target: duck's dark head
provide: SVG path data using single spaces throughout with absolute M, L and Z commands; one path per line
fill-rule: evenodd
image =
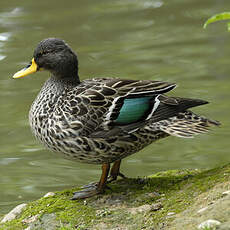
M 53 77 L 61 79 L 74 79 L 79 81 L 78 74 L 78 62 L 76 54 L 70 48 L 63 40 L 55 38 L 48 38 L 41 41 L 38 45 L 34 52 L 32 61 L 29 65 L 15 74 L 12 78 L 20 78 L 40 70 L 47 70 L 51 72 Z

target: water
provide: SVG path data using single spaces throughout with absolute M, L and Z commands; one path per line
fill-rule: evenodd
M 197 112 L 222 122 L 222 127 L 215 129 L 209 134 L 186 140 L 173 137 L 162 140 L 123 160 L 122 167 L 122 172 L 131 177 L 148 175 L 161 170 L 189 168 L 209 168 L 230 162 L 229 145 L 229 113 L 230 67 L 229 63 L 230 49 L 230 35 L 227 31 L 225 23 L 218 23 L 208 26 L 207 30 L 202 30 L 202 24 L 210 15 L 229 10 L 229 0 L 191 0 L 187 1 L 179 0 L 162 1 L 158 0 L 125 0 L 109 1 L 105 0 L 57 1 L 52 0 L 48 2 L 28 1 L 19 1 L 14 0 L 1 2 L 0 11 L 0 69 L 1 73 L 0 84 L 0 167 L 1 173 L 0 188 L 0 213 L 4 213 L 17 204 L 38 198 L 50 191 L 55 191 L 98 180 L 100 175 L 100 166 L 82 164 L 65 160 L 48 151 L 35 141 L 30 131 L 27 118 L 30 105 L 47 77 L 48 73 L 42 72 L 23 79 L 12 80 L 12 75 L 31 60 L 33 50 L 39 41 L 47 37 L 57 37 L 65 39 L 77 53 L 80 61 L 80 73 L 81 79 L 96 77 L 117 77 L 135 79 L 154 79 L 177 82 L 179 86 L 172 95 L 204 99 L 213 103 L 193 110 Z

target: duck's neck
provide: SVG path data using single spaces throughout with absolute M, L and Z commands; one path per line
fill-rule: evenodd
M 79 76 L 77 75 L 73 76 L 69 75 L 71 76 L 62 77 L 58 77 L 55 75 L 56 76 L 52 75 L 51 76 L 49 80 L 54 83 L 61 86 L 61 85 L 64 86 L 70 85 L 71 86 L 78 86 L 76 85 L 80 84 Z

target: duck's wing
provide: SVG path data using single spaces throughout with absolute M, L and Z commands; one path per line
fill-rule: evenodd
M 93 79 L 85 82 L 85 84 L 92 85 L 92 81 L 95 85 L 91 87 L 83 92 L 80 96 L 82 101 L 84 99 L 88 101 L 87 107 L 88 113 L 88 117 L 86 116 L 80 122 L 85 123 L 81 126 L 86 129 L 91 137 L 102 137 L 121 134 L 123 132 L 130 132 L 143 126 L 146 121 L 149 120 L 157 109 L 160 103 L 159 96 L 171 90 L 176 87 L 176 84 L 172 83 L 158 81 L 138 80 L 112 79 Z
M 69 105 L 67 106 L 70 116 L 66 116 L 65 124 L 68 129 L 82 136 L 86 136 L 94 138 L 105 138 L 109 137 L 129 134 L 143 127 L 148 123 L 153 125 L 160 121 L 174 117 L 190 108 L 208 103 L 208 102 L 198 99 L 193 99 L 173 97 L 169 97 L 163 94 L 173 89 L 176 85 L 172 83 L 157 81 L 128 80 L 116 79 L 97 79 L 99 78 L 85 81 L 77 88 L 78 91 L 75 95 L 72 91 L 70 97 L 74 98 L 68 101 Z

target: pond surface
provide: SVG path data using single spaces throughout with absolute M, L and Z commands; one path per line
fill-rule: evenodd
M 65 39 L 77 53 L 80 61 L 80 79 L 96 77 L 119 77 L 123 78 L 161 80 L 175 82 L 179 85 L 172 94 L 176 96 L 199 98 L 212 102 L 210 104 L 193 110 L 211 118 L 221 121 L 222 125 L 206 135 L 202 135 L 192 139 L 183 139 L 172 137 L 162 140 L 123 160 L 121 171 L 129 177 L 146 176 L 155 172 L 170 169 L 197 168 L 209 168 L 230 162 L 229 146 L 229 127 L 230 61 L 230 35 L 227 31 L 225 23 L 218 23 L 210 25 L 206 30 L 201 29 L 204 21 L 213 14 L 229 10 L 229 0 L 172 0 L 168 1 L 156 0 L 117 0 L 111 1 L 105 0 L 39 1 L 1 1 L 0 12 L 0 112 L 0 170 L 1 174 L 0 185 L 0 213 L 4 213 L 17 204 L 38 198 L 48 192 L 64 189 L 98 180 L 101 172 L 100 166 L 77 163 L 66 160 L 48 151 L 35 140 L 30 131 L 28 123 L 28 112 L 31 104 L 43 83 L 47 79 L 48 73 L 44 72 L 14 81 L 11 76 L 30 61 L 35 47 L 40 40 L 49 37 L 57 37 Z

